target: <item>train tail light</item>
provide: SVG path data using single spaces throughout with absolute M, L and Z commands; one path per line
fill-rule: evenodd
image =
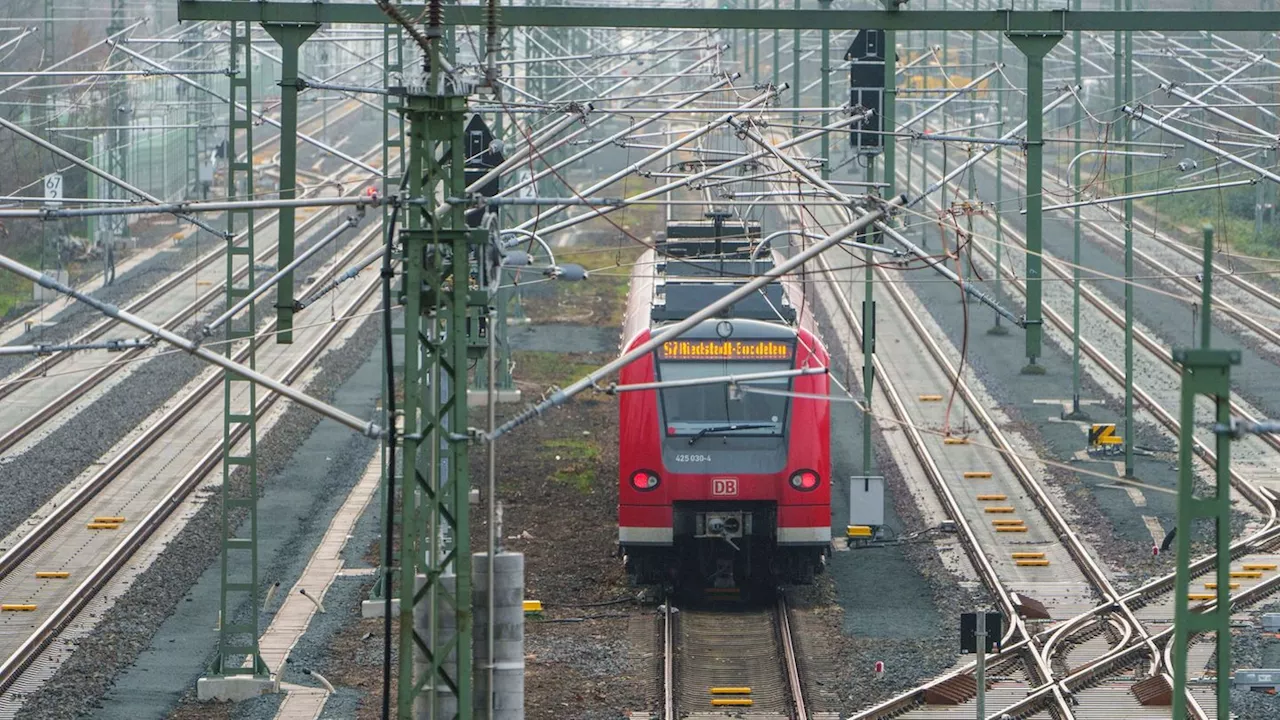
M 789 481 L 791 486 L 795 489 L 801 491 L 811 491 L 817 488 L 820 484 L 820 477 L 815 471 L 809 470 L 798 470 L 790 476 Z
M 633 488 L 639 491 L 650 491 L 656 489 L 660 483 L 660 477 L 655 473 L 648 470 L 638 470 L 631 475 L 630 482 Z

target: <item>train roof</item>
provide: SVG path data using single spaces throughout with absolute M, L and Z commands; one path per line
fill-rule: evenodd
M 719 300 L 750 280 L 772 268 L 774 263 L 772 253 L 765 251 L 752 263 L 751 254 L 762 242 L 759 223 L 696 221 L 669 222 L 665 238 L 656 243 L 652 261 L 641 266 L 650 276 L 648 299 L 650 324 L 658 324 L 682 320 Z M 796 313 L 782 284 L 775 281 L 726 309 L 720 317 L 735 319 L 752 319 L 777 323 L 795 324 Z

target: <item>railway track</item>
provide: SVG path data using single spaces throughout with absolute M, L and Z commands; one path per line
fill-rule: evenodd
M 0 326 L 0 335 L 9 336 L 25 323 L 42 318 L 49 308 L 45 307 L 34 309 L 7 322 Z M 222 250 L 217 250 L 199 258 L 184 270 L 189 275 L 207 266 L 223 256 Z M 273 132 L 271 137 L 261 140 L 254 149 L 255 157 L 267 152 L 271 147 L 278 144 L 279 138 L 278 134 Z M 360 109 L 354 104 L 350 104 L 329 120 L 337 125 Z M 299 129 L 303 131 L 321 121 L 324 113 L 316 113 L 300 122 Z M 264 214 L 263 218 L 255 227 L 255 231 L 269 226 L 273 222 L 278 213 Z M 74 301 L 58 298 L 51 303 L 57 313 L 72 305 Z M 7 385 L 0 385 L 0 399 L 9 392 Z M 301 192 L 299 197 L 305 197 L 309 194 L 307 188 L 300 185 Z M 50 361 L 61 354 L 54 354 L 44 361 L 46 368 Z M 100 279 L 96 289 L 101 289 Z M 157 287 L 150 292 L 155 292 L 161 288 Z
M 1057 683 L 1062 692 L 1071 693 L 1099 683 L 1101 678 L 1118 668 L 1132 666 L 1140 654 L 1133 650 L 1150 651 L 1155 644 L 1167 641 L 1172 617 L 1172 575 L 1158 579 L 1119 598 L 1139 610 L 1139 619 L 1145 624 L 1165 624 L 1166 628 L 1142 643 L 1130 643 L 1127 637 L 1109 644 L 1109 649 Z M 1237 475 L 1235 485 L 1268 517 L 1264 529 L 1233 545 L 1233 558 L 1242 564 L 1273 565 L 1276 557 L 1270 552 L 1276 544 L 1275 501 L 1273 494 L 1258 489 Z M 1062 643 L 1067 652 L 1064 667 L 1069 669 L 1076 665 L 1076 656 L 1096 654 L 1102 649 L 1094 641 L 1081 638 L 1107 630 L 1096 623 L 1084 626 L 1091 629 L 1081 633 L 1076 629 L 1098 613 L 1092 612 L 1059 625 L 1051 637 L 1049 643 Z M 1241 591 L 1233 595 L 1233 604 L 1243 607 L 1275 591 L 1277 585 L 1275 577 L 1261 580 L 1252 586 L 1244 583 Z M 1111 713 L 1117 706 L 1115 688 L 1106 686 L 1097 695 L 1111 697 L 1112 701 L 1089 702 L 1080 701 L 1080 717 L 1117 717 Z M 919 700 L 910 693 L 856 717 L 878 717 L 895 715 Z M 1193 570 L 1197 577 L 1209 571 L 1213 561 L 1211 557 L 1202 559 Z M 1198 453 L 1212 462 L 1212 454 L 1201 442 Z M 1031 700 L 1044 700 L 1044 692 L 1032 691 Z M 1009 708 L 1024 711 L 1030 706 L 1025 701 Z M 1156 353 L 1172 367 L 1166 351 Z M 1091 643 L 1092 648 L 1083 652 L 1076 648 Z M 1152 400 L 1151 407 L 1158 413 L 1163 410 Z M 1128 694 L 1129 705 L 1137 705 Z
M 669 600 L 664 607 L 662 630 L 663 637 L 664 701 L 663 720 L 737 718 L 760 720 L 818 720 L 819 716 L 809 714 L 805 700 L 800 660 L 796 657 L 785 594 L 779 589 L 775 602 L 769 609 L 676 609 Z
M 1240 473 L 1232 470 L 1232 486 L 1252 503 L 1265 517 L 1263 528 L 1247 538 L 1234 542 L 1230 559 L 1236 571 L 1247 572 L 1246 566 L 1269 567 L 1277 565 L 1280 542 L 1277 538 L 1277 503 L 1273 492 L 1256 486 Z M 1171 631 L 1174 610 L 1173 575 L 1167 575 L 1124 596 L 1137 611 L 1139 619 L 1146 625 L 1163 629 L 1159 637 Z M 1272 594 L 1278 586 L 1273 573 L 1264 570 L 1256 577 L 1239 579 L 1233 593 L 1233 607 L 1244 607 Z M 1180 427 L 1176 417 L 1140 386 L 1135 386 L 1135 399 L 1163 426 L 1176 436 Z M 1112 685 L 1104 683 L 1098 693 L 1110 699 L 1105 702 L 1082 704 L 1086 717 L 1106 717 L 1123 700 L 1135 704 L 1133 695 L 1116 694 Z M 1167 348 L 1142 330 L 1135 330 L 1135 339 L 1175 376 L 1178 371 Z M 1123 372 L 1089 341 L 1081 337 L 1081 349 L 1114 382 L 1123 385 Z M 1213 558 L 1208 556 L 1192 567 L 1192 595 L 1210 592 L 1213 586 L 1202 578 L 1214 570 Z M 1082 288 L 1082 297 L 1117 325 L 1123 325 L 1123 319 L 1105 300 L 1086 288 Z M 1047 303 L 1044 307 L 1045 318 L 1060 331 L 1068 335 L 1072 332 L 1070 324 Z M 1196 438 L 1196 454 L 1212 468 L 1218 459 L 1205 441 Z M 1070 275 L 1068 270 L 1046 255 L 1043 259 L 1045 268 L 1065 279 Z M 982 245 L 974 244 L 980 255 L 994 268 L 994 255 Z M 1007 281 L 1020 293 L 1025 293 L 1025 283 L 1006 272 Z M 1233 400 L 1233 413 L 1253 418 L 1252 412 Z M 1006 228 L 1005 233 L 1025 248 L 1025 242 L 1017 231 Z M 1267 444 L 1274 449 L 1280 450 L 1274 438 L 1265 437 Z M 1159 657 L 1165 656 L 1170 649 L 1166 646 Z M 1201 700 L 1211 698 L 1211 694 L 1203 693 Z
M 83 400 L 88 393 L 133 362 L 157 351 L 147 348 L 139 348 L 112 355 L 110 363 L 102 363 L 102 353 L 59 353 L 34 363 L 0 386 L 0 400 L 5 402 L 6 412 L 0 422 L 0 454 L 13 449 L 70 406 Z M 156 322 L 166 328 L 176 331 L 204 310 L 217 306 L 225 297 L 221 277 L 208 281 L 209 289 L 199 292 L 200 286 L 191 282 L 204 267 L 224 256 L 225 245 L 168 278 L 124 308 L 131 313 L 166 311 L 167 317 Z M 305 233 L 318 238 L 326 223 L 335 221 L 344 208 L 332 208 L 315 214 L 299 222 L 297 230 L 300 238 Z M 75 342 L 86 342 L 128 329 L 115 319 L 103 319 L 77 337 Z M 278 245 L 275 239 L 256 254 L 254 266 L 260 263 L 274 264 Z M 256 225 L 260 232 L 271 226 L 279 216 L 277 211 Z M 237 280 L 243 279 L 251 269 L 249 263 L 242 263 L 234 275 Z M 375 179 L 371 178 L 349 189 L 348 195 L 355 195 Z M 364 156 L 374 162 L 379 150 L 373 149 Z M 51 366 L 59 367 L 59 374 L 47 375 Z M 51 391 L 55 394 L 52 400 L 45 400 Z M 344 170 L 330 175 L 337 178 Z M 30 381 L 41 379 L 38 386 Z
M 178 506 L 219 464 L 222 456 L 220 427 L 222 373 L 212 370 L 190 387 L 139 436 L 118 450 L 109 462 L 0 558 L 0 593 L 7 603 L 33 606 L 28 612 L 6 612 L 0 618 L 0 694 L 14 688 L 28 691 L 53 673 L 52 664 L 35 662 L 41 653 L 133 556 Z M 258 369 L 288 382 L 295 382 L 341 335 L 347 321 L 376 307 L 379 278 L 371 277 L 364 282 L 348 284 L 340 291 L 335 323 L 299 326 L 296 343 L 259 354 Z M 309 286 L 314 289 L 344 269 L 349 262 L 381 240 L 377 226 L 369 230 Z M 107 515 L 126 518 L 118 532 L 93 529 L 93 518 Z M 263 392 L 254 411 L 260 417 L 272 407 L 279 396 Z M 242 424 L 232 442 L 239 442 L 246 426 Z M 62 577 L 36 576 L 48 572 L 68 574 Z M 173 482 L 174 468 L 185 468 Z M 268 332 L 274 325 L 274 319 L 263 326 Z M 264 345 L 269 335 L 255 341 Z M 239 401 L 247 403 L 247 393 Z
M 895 384 L 920 380 L 904 376 L 904 368 L 913 367 L 912 356 L 890 363 L 874 358 L 881 389 L 932 486 L 956 526 L 971 562 L 1010 623 L 1004 639 L 1005 653 L 1026 653 L 1030 673 L 1038 683 L 1049 683 L 1054 676 L 1049 664 L 1055 650 L 1046 638 L 1038 637 L 1020 617 L 1023 596 L 1041 599 L 1058 616 L 1071 617 L 1088 611 L 1100 596 L 1108 605 L 1120 596 L 1036 477 L 1021 459 L 1018 451 L 967 384 L 956 380 L 956 371 L 940 345 L 893 284 L 889 284 L 895 293 L 891 319 L 882 326 L 912 328 L 910 343 L 920 342 L 942 373 L 931 381 L 939 393 L 955 384 L 961 401 L 1001 455 L 950 444 L 944 432 L 921 433 L 921 426 L 946 426 L 934 403 L 923 395 L 914 400 L 898 391 Z M 818 282 L 820 296 L 833 317 L 842 315 L 857 344 L 861 344 L 861 325 L 843 288 L 855 285 L 857 279 L 836 274 L 826 256 L 817 260 L 828 282 Z M 1129 634 L 1143 637 L 1146 631 L 1125 603 L 1117 603 L 1118 616 Z M 1016 509 L 1026 526 L 1011 529 L 1007 520 L 990 520 L 994 516 L 1008 518 Z M 812 212 L 826 214 L 829 223 L 835 223 L 833 208 L 818 206 Z M 1064 716 L 1071 716 L 1064 697 L 1058 696 L 1055 703 Z M 881 332 L 882 347 L 894 347 Z M 794 224 L 803 226 L 805 218 L 796 216 Z M 987 550 L 1000 547 L 998 555 Z M 912 353 L 904 346 L 897 352 Z M 840 250 L 833 253 L 847 260 Z

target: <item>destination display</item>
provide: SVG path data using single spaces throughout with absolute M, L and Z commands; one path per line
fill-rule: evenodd
M 659 358 L 667 360 L 788 360 L 792 358 L 793 347 L 790 343 L 774 340 L 753 340 L 719 339 L 689 340 L 680 339 L 664 342 L 659 349 Z

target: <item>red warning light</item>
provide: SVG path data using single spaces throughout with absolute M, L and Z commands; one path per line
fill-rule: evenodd
M 874 671 L 878 677 L 884 675 L 885 669 L 885 665 L 883 661 L 876 661 L 874 664 Z

